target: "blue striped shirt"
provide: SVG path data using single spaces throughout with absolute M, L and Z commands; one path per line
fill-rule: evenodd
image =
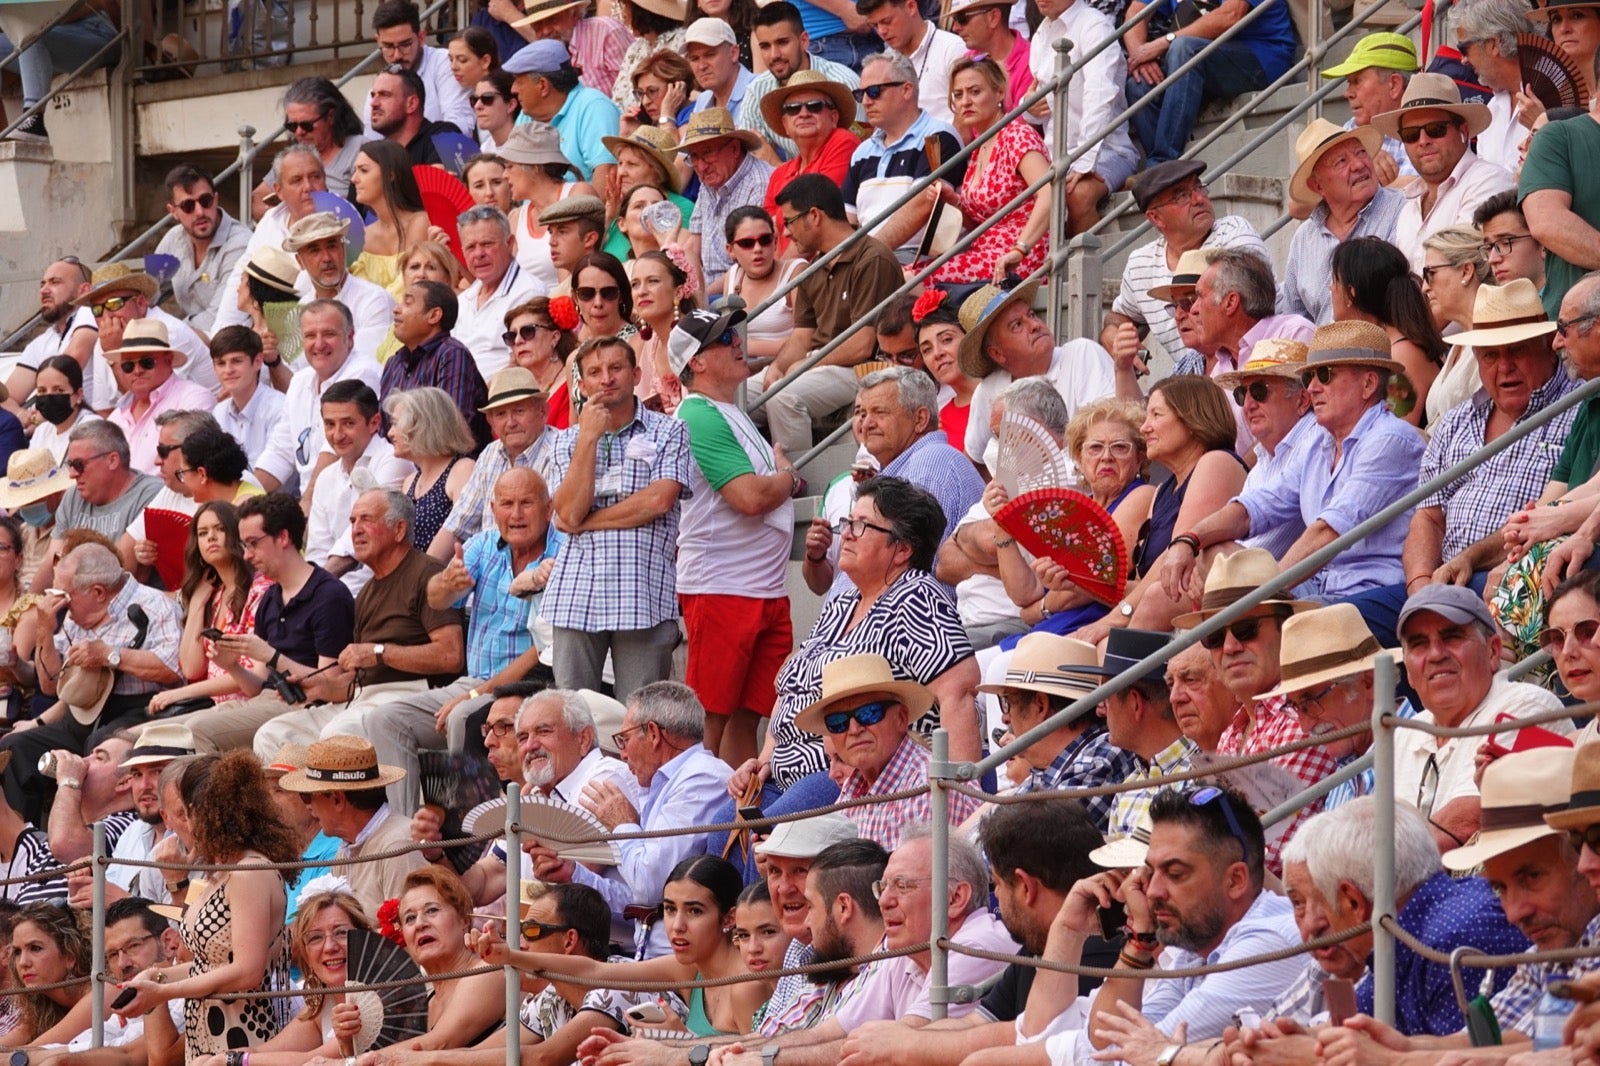
M 463 552 L 463 562 L 474 582 L 473 599 L 467 638 L 466 661 L 468 676 L 480 679 L 493 678 L 529 649 L 532 639 L 529 624 L 530 612 L 537 606 L 532 600 L 511 595 L 510 586 L 516 575 L 511 550 L 497 529 L 487 529 L 470 538 Z M 555 558 L 565 537 L 552 526 L 546 536 L 544 551 L 527 569 L 532 569 L 548 558 Z

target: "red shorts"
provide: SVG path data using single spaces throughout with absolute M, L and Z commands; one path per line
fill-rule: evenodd
M 776 702 L 775 678 L 792 649 L 793 637 L 789 598 L 764 599 L 714 594 L 679 594 L 679 599 L 688 645 L 685 683 L 697 693 L 708 713 L 729 716 L 739 710 L 750 710 L 766 718 Z

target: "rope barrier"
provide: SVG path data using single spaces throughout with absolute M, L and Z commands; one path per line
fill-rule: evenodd
M 1463 727 L 1450 727 L 1409 719 L 1401 719 L 1386 715 L 1384 719 L 1385 724 L 1397 729 L 1411 729 L 1442 738 L 1453 738 L 1483 736 L 1514 731 L 1527 726 L 1559 721 L 1566 721 L 1600 712 L 1600 702 L 1590 702 L 1583 705 L 1558 709 L 1477 726 Z

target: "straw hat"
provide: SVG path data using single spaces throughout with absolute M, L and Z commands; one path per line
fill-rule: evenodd
M 1115 839 L 1089 852 L 1089 859 L 1097 865 L 1107 869 L 1129 869 L 1142 866 L 1146 857 L 1153 827 L 1147 810 L 1141 817 L 1131 835 Z
M 727 108 L 712 107 L 693 113 L 682 130 L 682 138 L 675 150 L 685 152 L 694 145 L 730 137 L 737 140 L 752 152 L 761 148 L 761 138 L 752 131 L 738 128 Z
M 760 101 L 761 112 L 769 127 L 775 130 L 783 130 L 782 106 L 792 96 L 802 93 L 816 93 L 826 96 L 835 107 L 839 116 L 839 126 L 848 127 L 856 115 L 856 105 L 850 88 L 844 84 L 833 80 L 815 69 L 796 70 L 787 83 L 766 93 Z
M 1207 575 L 1200 610 L 1175 616 L 1172 623 L 1175 629 L 1190 629 L 1248 595 L 1278 576 L 1277 560 L 1266 549 L 1248 548 L 1218 559 Z M 1258 607 L 1288 606 L 1295 614 L 1322 606 L 1317 602 L 1274 598 L 1263 601 Z
M 158 319 L 144 318 L 127 323 L 121 346 L 103 352 L 104 357 L 114 363 L 120 358 L 133 358 L 157 352 L 171 353 L 173 367 L 182 367 L 188 358 L 185 353 L 171 345 L 166 324 Z
M 1063 696 L 1074 699 L 1088 694 L 1097 686 L 1097 682 L 1089 680 L 1083 675 L 1100 671 L 1099 656 L 1095 646 L 1070 638 L 1047 633 L 1033 633 L 1020 638 L 1013 651 L 1002 683 L 979 685 L 977 691 L 993 694 L 1016 690 Z
M 1198 281 L 1208 267 L 1210 254 L 1216 249 L 1208 248 L 1198 248 L 1182 253 L 1170 281 L 1166 284 L 1157 286 L 1147 290 L 1147 296 L 1167 303 L 1180 294 L 1186 295 L 1197 287 Z
M 159 289 L 159 281 L 139 267 L 121 261 L 106 264 L 92 273 L 90 291 L 75 299 L 74 303 L 79 306 L 88 306 L 99 301 L 102 296 L 117 292 L 134 292 L 144 296 L 148 300 L 154 299 Z
M 1569 799 L 1565 811 L 1545 813 L 1543 820 L 1551 827 L 1560 830 L 1582 828 L 1600 821 L 1600 742 L 1591 742 L 1578 747 L 1575 751 L 1570 781 Z
M 85 667 L 70 664 L 63 666 L 57 682 L 58 702 L 66 705 L 73 719 L 81 725 L 91 725 L 96 722 L 111 693 L 115 680 L 115 672 L 107 667 Z
M 283 249 L 292 254 L 312 243 L 334 237 L 343 238 L 349 230 L 350 220 L 331 211 L 319 211 L 310 214 L 292 224 L 283 243 Z
M 495 151 L 501 158 L 512 163 L 535 166 L 549 164 L 559 164 L 582 177 L 582 173 L 562 152 L 559 145 L 559 134 L 554 127 L 542 122 L 531 122 L 515 126 L 504 143 Z
M 1515 277 L 1502 286 L 1481 285 L 1475 297 L 1473 313 L 1473 328 L 1452 338 L 1452 343 L 1477 347 L 1506 345 L 1553 333 L 1557 328 L 1556 323 L 1548 320 L 1537 290 L 1529 279 Z
M 1370 124 L 1385 136 L 1398 137 L 1400 118 L 1405 112 L 1415 110 L 1442 110 L 1465 121 L 1469 138 L 1482 133 L 1492 123 L 1488 106 L 1478 103 L 1462 103 L 1459 86 L 1447 74 L 1431 73 L 1420 73 L 1413 76 L 1408 84 L 1399 109 L 1374 115 Z
M 1011 5 L 1010 0 L 954 0 L 943 20 L 947 26 L 953 25 L 957 16 L 967 11 L 975 10 L 987 7 L 1000 7 L 1009 9 Z
M 1301 367 L 1302 374 L 1319 366 L 1358 366 L 1395 372 L 1404 372 L 1405 366 L 1389 356 L 1391 343 L 1386 331 L 1375 323 L 1351 320 L 1334 322 L 1318 327 L 1308 348 L 1305 366 Z
M 1296 166 L 1290 180 L 1290 196 L 1295 202 L 1305 205 L 1314 205 L 1322 201 L 1322 195 L 1309 188 L 1308 182 L 1315 165 L 1325 154 L 1346 141 L 1357 140 L 1371 156 L 1382 148 L 1383 134 L 1369 125 L 1346 130 L 1323 118 L 1315 118 L 1297 138 L 1294 147 Z
M 1570 797 L 1576 751 L 1570 747 L 1545 747 L 1509 754 L 1490 762 L 1483 772 L 1480 788 L 1481 811 L 1480 828 L 1466 845 L 1443 853 L 1442 862 L 1447 869 L 1459 872 L 1471 870 L 1487 860 L 1559 831 L 1548 824 L 1543 816 L 1565 811 Z
M 681 23 L 687 18 L 687 0 L 628 0 L 637 6 L 653 13 Z
M 298 744 L 289 744 L 281 747 L 262 768 L 268 777 L 275 780 L 288 773 L 302 769 L 306 766 L 309 750 L 307 746 Z
M 141 729 L 128 755 L 119 765 L 123 768 L 153 764 L 163 764 L 177 758 L 196 754 L 196 744 L 190 727 L 174 722 L 155 722 L 146 725 Z
M 1257 695 L 1253 699 L 1261 700 L 1309 689 L 1332 680 L 1372 669 L 1375 658 L 1382 650 L 1353 604 L 1340 603 L 1305 612 L 1288 619 L 1283 623 L 1280 656 L 1280 684 L 1268 692 Z
M 677 146 L 669 134 L 654 125 L 640 125 L 628 136 L 603 136 L 601 140 L 605 147 L 615 156 L 620 148 L 629 147 L 642 151 L 660 167 L 665 184 L 674 192 L 681 193 L 681 180 L 673 156 Z
M 1370 68 L 1414 74 L 1420 69 L 1417 45 L 1407 36 L 1390 32 L 1374 32 L 1366 35 L 1356 45 L 1345 62 L 1323 70 L 1320 75 L 1326 79 L 1345 77 Z
M 71 477 L 64 464 L 58 465 L 51 451 L 45 448 L 28 448 L 13 452 L 8 460 L 5 480 L 0 483 L 0 507 L 13 511 L 25 505 L 66 490 L 72 483 Z
M 1298 381 L 1306 359 L 1308 347 L 1305 343 L 1288 338 L 1264 338 L 1253 345 L 1246 362 L 1236 371 L 1218 375 L 1213 380 L 1225 390 L 1233 389 L 1252 377 L 1275 377 Z
M 514 28 L 532 24 L 573 9 L 586 8 L 589 0 L 543 0 L 525 7 L 525 16 L 509 24 Z
M 906 706 L 913 721 L 927 711 L 933 702 L 933 694 L 919 682 L 895 678 L 889 663 L 882 655 L 862 654 L 833 660 L 823 666 L 821 697 L 798 713 L 794 721 L 795 727 L 817 735 L 824 734 L 823 716 L 830 710 L 856 696 L 871 694 L 889 696 Z
M 982 380 L 998 367 L 983 349 L 989 326 L 1004 308 L 1014 302 L 1021 301 L 1032 304 L 1040 283 L 1033 281 L 1009 290 L 986 284 L 973 291 L 961 304 L 958 314 L 960 324 L 965 334 L 958 347 L 958 366 L 967 376 Z
M 387 786 L 405 778 L 406 772 L 399 767 L 379 765 L 373 744 L 362 738 L 345 735 L 336 735 L 318 741 L 309 746 L 305 767 L 285 774 L 278 784 L 285 790 L 304 793 L 335 791 L 358 791 Z
M 1600 4 L 1597 0 L 1545 0 L 1543 4 L 1538 4 L 1522 14 L 1531 21 L 1546 22 L 1549 18 L 1552 9 L 1598 8 Z
M 488 398 L 479 411 L 484 412 L 524 400 L 545 398 L 545 394 L 531 371 L 517 365 L 511 365 L 495 373 L 488 382 Z
M 244 267 L 244 273 L 265 285 L 281 292 L 290 299 L 297 301 L 300 297 L 295 288 L 295 281 L 301 270 L 299 263 L 291 256 L 280 249 L 267 245 L 263 245 L 256 248 Z

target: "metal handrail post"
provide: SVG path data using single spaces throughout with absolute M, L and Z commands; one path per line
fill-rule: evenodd
M 1054 42 L 1055 55 L 1055 92 L 1052 102 L 1052 158 L 1060 159 L 1069 153 L 1067 138 L 1068 127 L 1069 83 L 1068 70 L 1072 41 L 1064 35 Z M 1055 186 L 1050 207 L 1050 226 L 1048 238 L 1053 247 L 1068 238 L 1068 214 L 1064 187 L 1065 176 L 1062 183 Z M 1063 302 L 1063 276 L 1061 271 L 1053 271 L 1049 277 L 1049 294 L 1046 319 L 1053 337 L 1062 336 Z
M 931 898 L 936 902 L 931 914 L 929 987 L 931 1020 L 936 1022 L 946 1019 L 948 996 L 948 949 L 941 944 L 949 935 L 949 907 L 936 901 L 949 901 L 949 858 L 950 828 L 948 819 L 949 737 L 945 728 L 937 728 L 932 735 L 932 756 L 929 769 L 932 866 Z M 970 886 L 975 892 L 986 886 Z
M 252 196 L 251 165 L 255 152 L 253 140 L 256 130 L 253 126 L 247 124 L 239 126 L 237 131 L 240 138 L 239 156 L 237 161 L 239 170 L 238 174 L 239 184 L 238 218 L 250 229 L 254 228 L 250 205 Z
M 506 812 L 505 829 L 506 873 L 505 877 L 506 939 L 508 948 L 520 947 L 521 851 L 518 829 L 520 822 L 520 787 L 514 782 L 506 786 Z M 520 1066 L 520 1040 L 514 1037 L 519 1031 L 519 1014 L 522 996 L 519 971 L 509 964 L 505 966 L 505 1032 L 510 1035 L 506 1042 L 506 1066 Z
M 92 917 L 91 971 L 93 978 L 91 982 L 91 1047 L 100 1048 L 104 1045 L 105 997 L 105 985 L 102 978 L 106 971 L 106 954 L 105 950 L 107 855 L 105 823 L 101 820 L 94 823 L 91 864 L 92 882 Z
M 1394 730 L 1384 719 L 1394 712 L 1396 669 L 1392 654 L 1385 652 L 1377 655 L 1374 662 L 1374 703 L 1372 721 L 1377 816 L 1375 820 L 1374 893 L 1372 918 L 1374 994 L 1374 1016 L 1383 1023 L 1393 1025 L 1395 1016 L 1395 937 L 1383 924 L 1382 919 L 1396 915 L 1394 875 L 1395 815 L 1395 787 Z

